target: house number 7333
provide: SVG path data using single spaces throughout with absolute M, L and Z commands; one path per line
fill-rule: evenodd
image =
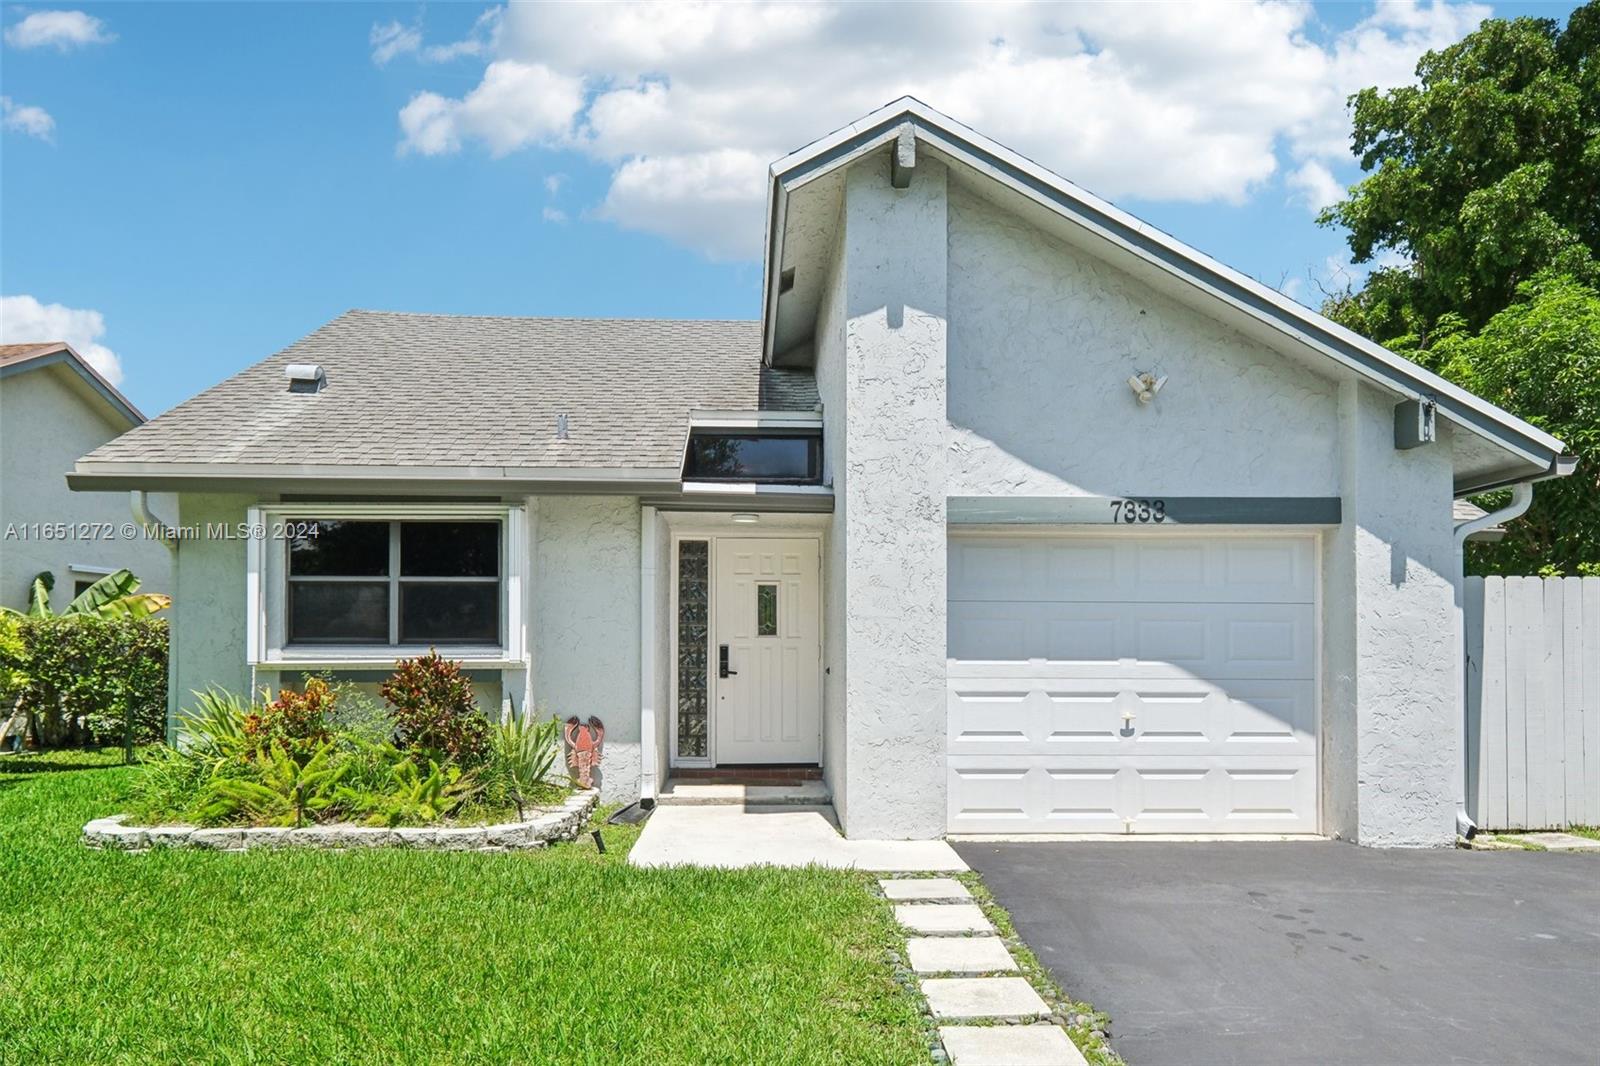
M 1160 523 L 1166 520 L 1166 501 L 1162 499 L 1150 499 L 1131 498 L 1127 499 L 1114 499 L 1109 502 L 1113 522 L 1120 522 L 1129 524 L 1140 523 Z

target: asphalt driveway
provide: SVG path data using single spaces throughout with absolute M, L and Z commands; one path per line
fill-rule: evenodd
M 1130 1064 L 1433 1063 L 1600 1064 L 1600 854 L 1442 851 L 1376 851 L 1339 843 L 957 843 L 956 848 L 1012 914 L 1017 930 L 1069 993 L 1112 1015 L 1112 1045 Z

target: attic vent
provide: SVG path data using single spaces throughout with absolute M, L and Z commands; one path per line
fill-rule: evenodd
M 316 393 L 326 387 L 327 381 L 323 367 L 317 364 L 290 364 L 284 369 L 289 382 L 289 391 L 293 393 Z

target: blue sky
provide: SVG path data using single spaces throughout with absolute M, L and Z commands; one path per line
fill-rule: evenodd
M 941 7 L 928 11 L 907 45 L 931 74 L 886 76 L 892 58 L 859 43 L 905 8 L 628 10 L 565 8 L 499 10 L 488 5 L 276 4 L 5 6 L 0 89 L 7 101 L 0 155 L 0 278 L 7 342 L 26 329 L 56 329 L 120 374 L 123 391 L 152 415 L 270 354 L 349 307 L 488 314 L 750 318 L 758 311 L 761 164 L 907 89 L 1233 266 L 1314 304 L 1317 280 L 1336 279 L 1342 240 L 1313 224 L 1313 200 L 1358 174 L 1341 148 L 1343 93 L 1375 78 L 1402 79 L 1424 44 L 1456 39 L 1488 8 L 1346 5 L 1186 10 L 1178 21 L 1213 18 L 1227 45 L 1202 49 L 1206 25 L 1171 26 L 1173 10 L 1026 7 L 1004 15 Z M 1572 4 L 1495 6 L 1494 13 L 1563 16 Z

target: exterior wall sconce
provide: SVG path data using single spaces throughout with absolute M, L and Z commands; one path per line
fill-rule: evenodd
M 753 513 L 733 513 L 730 516 L 732 522 L 739 524 L 754 524 L 759 522 L 760 515 Z
M 1165 375 L 1158 377 L 1152 372 L 1140 372 L 1130 377 L 1127 382 L 1141 405 L 1149 405 L 1168 379 Z

